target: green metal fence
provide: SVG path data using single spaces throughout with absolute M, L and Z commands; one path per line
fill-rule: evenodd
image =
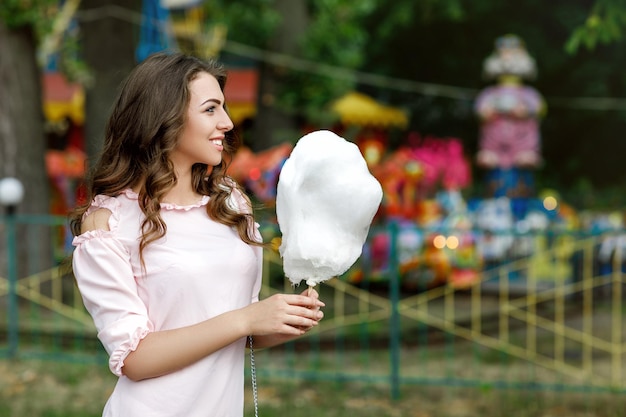
M 623 320 L 624 278 L 621 250 L 615 250 L 608 262 L 599 262 L 598 248 L 620 234 L 588 236 L 568 234 L 531 237 L 543 241 L 540 251 L 481 270 L 472 282 L 464 286 L 442 285 L 426 288 L 405 288 L 398 253 L 398 227 L 393 225 L 388 228 L 390 247 L 386 281 L 373 283 L 366 279 L 355 284 L 347 277 L 335 278 L 320 285 L 318 289 L 326 303 L 325 318 L 317 329 L 296 342 L 256 353 L 257 373 L 261 379 L 286 378 L 304 380 L 349 381 L 388 386 L 391 398 L 398 398 L 403 387 L 420 385 L 468 387 L 482 390 L 498 388 L 566 392 L 625 394 L 626 390 L 626 324 Z M 106 357 L 96 337 L 93 325 L 83 306 L 66 261 L 71 249 L 64 219 L 50 216 L 4 216 L 0 225 L 5 264 L 0 273 L 0 357 L 106 362 Z M 280 258 L 275 251 L 267 250 L 265 256 L 265 280 L 261 297 L 277 292 L 298 292 L 282 276 Z

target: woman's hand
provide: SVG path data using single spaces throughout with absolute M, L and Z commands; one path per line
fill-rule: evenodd
M 317 291 L 307 289 L 301 294 L 277 294 L 251 305 L 246 308 L 249 320 L 250 334 L 261 336 L 268 335 L 300 336 L 318 324 L 323 316 L 321 309 L 325 304 L 319 300 Z

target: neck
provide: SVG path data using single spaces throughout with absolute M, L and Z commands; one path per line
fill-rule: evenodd
M 181 205 L 188 205 L 197 203 L 201 197 L 192 187 L 191 175 L 191 171 L 181 174 L 177 172 L 177 182 L 173 188 L 167 192 L 163 199 L 166 202 Z
M 517 86 L 522 84 L 521 79 L 519 76 L 511 75 L 503 75 L 499 77 L 498 78 L 498 83 L 502 85 L 506 85 Z
M 197 193 L 189 187 L 175 187 L 166 194 L 163 199 L 163 202 L 168 203 L 184 206 L 194 204 L 198 202 L 203 197 Z

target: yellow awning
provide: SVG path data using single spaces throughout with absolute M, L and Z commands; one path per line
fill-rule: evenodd
M 84 121 L 85 92 L 82 86 L 78 84 L 69 82 L 61 73 L 55 72 L 45 72 L 42 79 L 43 93 L 43 109 L 46 120 L 52 122 L 58 122 L 68 118 L 78 125 L 82 125 Z
M 75 93 L 70 101 L 43 101 L 44 113 L 46 120 L 53 122 L 61 121 L 66 118 L 70 118 L 75 124 L 80 125 L 84 124 L 84 105 L 85 99 L 83 90 Z
M 227 105 L 228 112 L 232 121 L 235 125 L 239 125 L 246 119 L 253 119 L 256 115 L 256 107 L 255 103 L 236 103 L 228 102 Z
M 408 117 L 405 111 L 393 107 L 382 105 L 372 98 L 364 94 L 356 92 L 350 92 L 332 103 L 331 110 L 338 114 L 342 123 L 348 125 L 370 126 L 377 127 L 392 127 L 405 128 L 408 124 Z

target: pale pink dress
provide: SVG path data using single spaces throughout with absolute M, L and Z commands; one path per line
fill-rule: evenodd
M 167 226 L 166 236 L 148 245 L 144 251 L 145 273 L 141 266 L 138 248 L 142 215 L 137 199 L 137 194 L 129 190 L 116 197 L 97 196 L 87 214 L 99 208 L 110 209 L 109 231 L 99 230 L 86 232 L 74 239 L 73 267 L 84 304 L 94 320 L 100 340 L 110 356 L 109 367 L 119 379 L 104 409 L 103 417 L 231 417 L 243 415 L 244 385 L 245 337 L 196 363 L 176 372 L 156 378 L 133 382 L 122 374 L 124 359 L 149 332 L 177 328 L 194 324 L 257 301 L 261 283 L 262 249 L 243 242 L 234 229 L 211 220 L 206 213 L 207 195 L 197 204 L 189 206 L 162 204 L 161 215 Z M 249 210 L 246 200 L 234 190 L 230 199 L 242 210 Z M 257 226 L 255 232 L 259 238 Z

